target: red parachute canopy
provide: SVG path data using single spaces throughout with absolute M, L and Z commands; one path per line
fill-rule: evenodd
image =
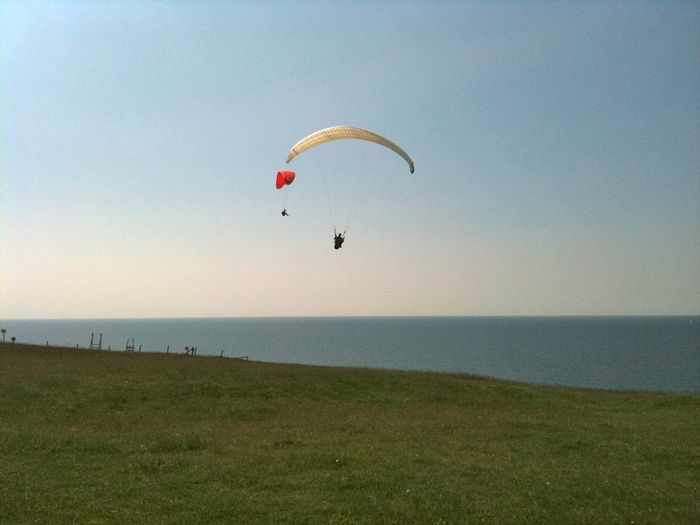
M 294 181 L 295 177 L 295 172 L 291 171 L 278 171 L 276 179 L 276 188 L 279 189 L 286 185 L 290 185 Z

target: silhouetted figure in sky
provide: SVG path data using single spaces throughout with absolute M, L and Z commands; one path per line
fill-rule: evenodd
M 334 235 L 335 233 L 334 240 L 334 249 L 340 249 L 345 239 L 343 234 L 345 233 L 341 234 L 337 233 L 334 229 Z

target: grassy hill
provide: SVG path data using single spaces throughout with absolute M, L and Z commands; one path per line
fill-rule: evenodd
M 526 385 L 461 375 L 271 364 L 213 357 L 94 351 L 0 343 L 0 523 L 501 523 L 680 523 L 700 523 L 700 396 L 580 390 Z

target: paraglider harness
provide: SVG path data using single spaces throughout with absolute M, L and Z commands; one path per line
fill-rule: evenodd
M 336 249 L 337 250 L 341 248 L 343 243 L 345 239 L 344 237 L 347 230 L 345 230 L 342 234 L 338 234 L 334 227 L 334 249 Z

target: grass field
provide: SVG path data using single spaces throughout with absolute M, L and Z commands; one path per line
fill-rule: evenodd
M 214 357 L 112 352 L 0 344 L 0 523 L 421 523 L 700 524 L 700 396 L 578 390 L 525 385 L 460 375 L 335 368 L 260 363 Z

